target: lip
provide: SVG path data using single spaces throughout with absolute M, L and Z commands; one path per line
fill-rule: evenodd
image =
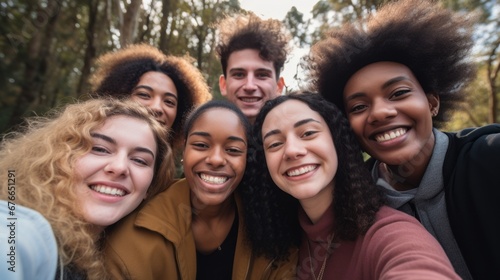
M 308 164 L 304 164 L 297 166 L 292 167 L 287 169 L 282 175 L 288 179 L 297 180 L 303 179 L 312 175 L 318 169 L 320 165 L 319 164 L 311 163 L 306 163 Z
M 407 134 L 411 129 L 411 127 L 407 125 L 390 125 L 392 126 L 387 126 L 382 128 L 378 128 L 372 131 L 368 134 L 368 138 L 371 140 L 376 141 L 376 136 L 387 132 L 399 129 L 405 129 Z
M 129 194 L 130 194 L 131 191 L 121 184 L 113 182 L 105 181 L 94 181 L 96 182 L 91 182 L 87 184 L 88 188 L 92 191 L 92 195 L 93 194 L 100 197 L 100 198 L 104 198 L 107 200 L 118 200 L 124 197 Z M 101 192 L 99 192 L 91 188 L 91 186 L 103 186 L 118 190 L 124 193 L 123 195 L 114 195 Z
M 252 96 L 239 96 L 238 99 L 240 101 L 243 103 L 248 104 L 253 104 L 261 102 L 263 99 L 262 97 Z
M 201 171 L 196 173 L 197 177 L 199 180 L 204 190 L 211 193 L 215 193 L 224 192 L 234 176 L 229 175 L 225 173 L 215 172 L 209 172 Z

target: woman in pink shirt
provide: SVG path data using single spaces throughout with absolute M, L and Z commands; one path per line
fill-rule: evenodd
M 277 97 L 265 105 L 256 119 L 254 133 L 257 137 L 257 148 L 252 157 L 255 163 L 250 166 L 255 173 L 254 180 L 245 191 L 247 228 L 255 253 L 275 259 L 285 260 L 295 248 L 299 248 L 299 260 L 297 268 L 298 279 L 393 279 L 397 278 L 414 279 L 459 279 L 439 243 L 412 217 L 384 205 L 382 196 L 375 186 L 363 162 L 362 154 L 346 119 L 336 106 L 324 100 L 319 94 L 303 93 Z

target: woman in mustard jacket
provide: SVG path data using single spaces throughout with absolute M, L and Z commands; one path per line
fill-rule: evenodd
M 226 101 L 211 101 L 198 108 L 187 119 L 184 132 L 185 138 L 183 164 L 186 178 L 180 180 L 112 228 L 108 233 L 105 247 L 107 267 L 115 279 L 291 279 L 295 278 L 296 254 L 292 254 L 288 260 L 278 263 L 266 258 L 254 256 L 245 235 L 245 226 L 240 192 L 244 188 L 247 153 L 249 149 L 249 138 L 250 124 L 238 108 Z

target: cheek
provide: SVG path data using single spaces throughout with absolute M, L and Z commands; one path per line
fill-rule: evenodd
M 88 155 L 85 155 L 75 161 L 73 169 L 77 177 L 77 180 L 82 181 L 87 177 L 88 177 L 92 174 L 94 169 L 99 166 L 99 162 L 91 159 Z
M 135 95 L 132 95 L 130 98 L 130 100 L 134 101 L 142 105 L 147 106 L 148 106 L 148 102 L 146 100 L 142 99 Z
M 274 182 L 275 180 L 275 183 L 277 178 L 278 180 L 279 172 L 280 159 L 279 155 L 275 154 L 266 154 L 266 162 L 268 170 Z
M 138 191 L 144 194 L 146 194 L 146 193 L 150 186 L 153 180 L 153 176 L 154 172 L 152 170 L 147 172 L 141 171 L 143 172 L 137 172 L 136 186 L 137 190 Z

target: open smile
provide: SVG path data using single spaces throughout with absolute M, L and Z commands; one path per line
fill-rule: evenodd
M 398 128 L 378 134 L 375 135 L 374 138 L 376 141 L 380 143 L 395 139 L 407 133 L 408 129 L 406 128 Z
M 239 99 L 244 102 L 249 103 L 253 103 L 258 102 L 262 100 L 262 98 L 258 97 L 240 97 Z
M 211 184 L 221 184 L 225 183 L 228 179 L 228 177 L 226 176 L 217 176 L 200 173 L 199 176 L 203 181 L 208 183 Z
M 286 176 L 290 177 L 294 177 L 302 175 L 310 172 L 318 168 L 318 165 L 314 165 L 313 164 L 309 165 L 301 166 L 301 167 L 288 170 L 285 172 Z
M 118 188 L 114 188 L 109 186 L 101 185 L 89 185 L 90 189 L 99 193 L 108 195 L 122 197 L 126 195 L 127 194 L 126 191 L 123 190 Z

